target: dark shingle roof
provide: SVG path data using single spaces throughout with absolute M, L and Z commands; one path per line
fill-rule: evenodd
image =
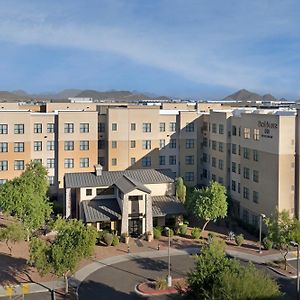
M 136 189 L 143 191 L 150 194 L 152 192 L 147 188 L 144 185 L 138 181 L 131 178 L 125 175 L 124 175 L 120 178 L 119 178 L 115 184 L 115 186 L 119 189 L 125 194 L 126 194 Z
M 187 213 L 182 203 L 174 196 L 153 196 L 152 199 L 152 207 L 153 217 L 160 217 L 168 215 L 175 215 L 183 214 Z
M 124 175 L 128 176 L 132 180 L 136 181 L 142 184 L 149 184 L 174 182 L 174 174 L 168 169 L 163 170 L 147 169 L 137 169 L 135 170 L 113 171 L 102 171 L 102 175 L 96 176 L 94 172 L 69 173 L 65 174 L 65 188 L 90 187 L 110 186 L 115 183 Z

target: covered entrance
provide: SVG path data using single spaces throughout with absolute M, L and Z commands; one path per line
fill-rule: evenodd
M 138 218 L 134 219 L 129 219 L 129 224 L 128 222 L 129 230 L 128 228 L 129 235 L 135 237 L 139 236 L 142 232 L 142 219 Z

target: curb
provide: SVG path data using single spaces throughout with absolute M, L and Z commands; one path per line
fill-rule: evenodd
M 292 275 L 290 276 L 286 274 L 281 272 L 275 268 L 266 265 L 267 268 L 280 275 L 284 277 L 292 279 L 296 279 L 297 277 L 296 275 Z
M 143 283 L 139 283 L 135 285 L 134 290 L 137 294 L 143 296 L 143 297 L 152 296 L 156 296 L 172 294 L 176 294 L 179 292 L 174 288 L 172 288 L 164 290 L 158 290 L 154 292 L 143 292 L 138 289 L 139 285 Z M 148 282 L 150 282 L 149 280 Z

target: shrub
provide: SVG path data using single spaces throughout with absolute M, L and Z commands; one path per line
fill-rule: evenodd
M 192 229 L 191 234 L 192 238 L 195 239 L 199 239 L 201 236 L 201 229 L 196 227 Z
M 174 230 L 170 228 L 169 229 L 168 231 L 165 227 L 164 231 L 164 235 L 168 237 L 170 234 L 170 237 L 173 237 L 174 235 Z
M 241 246 L 242 245 L 244 241 L 244 237 L 243 234 L 240 234 L 235 236 L 235 241 L 237 245 L 237 246 Z
M 113 235 L 112 245 L 115 246 L 117 246 L 119 243 L 119 237 L 117 235 Z
M 98 232 L 97 243 L 103 242 L 104 240 L 104 236 L 106 233 L 110 233 L 106 230 L 102 230 Z
M 113 236 L 112 234 L 107 232 L 107 234 L 106 232 L 103 236 L 103 239 L 107 246 L 111 246 L 111 245 L 113 241 Z
M 212 243 L 215 239 L 216 238 L 216 234 L 211 232 L 209 232 L 208 235 L 208 243 Z
M 165 278 L 163 277 L 159 277 L 156 279 L 155 286 L 156 290 L 162 290 L 167 289 L 167 282 Z
M 266 250 L 269 250 L 273 248 L 273 242 L 269 239 L 266 237 L 263 239 L 263 245 Z
M 179 226 L 179 233 L 182 235 L 186 235 L 188 230 L 188 225 L 187 224 L 183 224 Z
M 154 239 L 160 239 L 161 235 L 161 231 L 157 228 L 153 228 L 153 233 Z

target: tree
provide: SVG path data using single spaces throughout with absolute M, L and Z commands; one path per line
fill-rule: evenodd
M 204 230 L 207 225 L 209 221 L 214 220 L 218 218 L 222 218 L 226 217 L 227 213 L 227 208 L 228 206 L 227 201 L 226 188 L 222 185 L 216 182 L 211 181 L 209 186 L 199 189 L 195 188 L 191 195 L 191 199 L 189 202 L 189 210 L 198 217 L 205 220 L 202 230 Z
M 49 218 L 52 211 L 52 208 L 47 195 L 48 191 L 48 186 L 47 171 L 41 163 L 35 162 L 30 162 L 26 167 L 26 169 L 20 176 L 9 181 L 0 187 L 0 206 L 4 213 L 6 213 L 18 219 L 24 226 L 27 232 L 27 240 L 34 229 L 40 228 Z
M 178 177 L 177 181 L 176 182 L 176 197 L 183 203 L 185 203 L 186 197 L 186 185 L 185 187 L 183 179 L 182 177 Z
M 96 242 L 97 232 L 95 228 L 86 226 L 80 221 L 74 219 L 72 220 L 62 222 L 61 218 L 56 228 L 58 232 L 54 240 L 50 242 L 37 238 L 32 238 L 30 245 L 30 257 L 29 262 L 36 267 L 40 274 L 43 275 L 50 273 L 54 274 L 59 277 L 64 277 L 65 281 L 65 290 L 68 294 L 68 274 L 73 273 L 81 259 L 88 257 L 93 253 Z

